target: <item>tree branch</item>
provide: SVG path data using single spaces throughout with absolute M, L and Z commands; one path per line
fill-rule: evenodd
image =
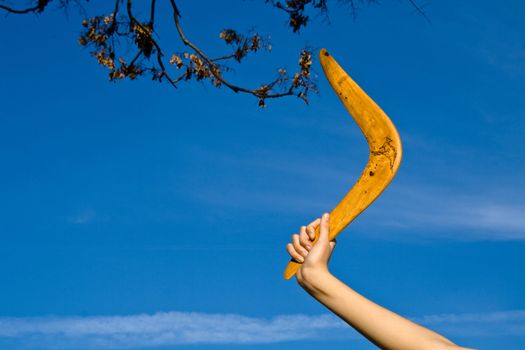
M 169 82 L 170 82 L 172 86 L 176 87 L 169 75 L 166 69 L 162 59 L 163 53 L 159 45 L 152 35 L 153 27 L 152 28 L 153 23 L 149 24 L 152 26 L 145 27 L 132 13 L 132 0 L 127 0 L 127 10 L 128 16 L 130 20 L 131 28 L 135 23 L 141 30 L 141 35 L 145 35 L 153 45 L 156 49 L 157 62 L 161 68 L 161 72 L 159 74 L 158 79 L 162 79 L 162 77 L 166 77 Z M 154 0 L 152 2 L 152 7 L 154 7 Z
M 250 88 L 234 84 L 222 75 L 232 69 L 222 62 L 233 60 L 239 63 L 249 54 L 263 49 L 271 52 L 271 45 L 268 39 L 261 37 L 257 32 L 243 35 L 232 29 L 225 29 L 218 35 L 230 48 L 232 52 L 214 57 L 193 42 L 185 35 L 181 21 L 182 16 L 175 0 L 169 1 L 173 15 L 173 22 L 182 43 L 188 52 L 172 53 L 168 63 L 181 73 L 175 79 L 171 78 L 165 54 L 169 50 L 162 45 L 155 29 L 158 0 L 149 0 L 149 13 L 147 18 L 137 18 L 133 12 L 133 0 L 126 0 L 126 10 L 119 9 L 124 5 L 124 0 L 114 0 L 110 14 L 87 18 L 82 21 L 83 31 L 79 38 L 79 43 L 83 46 L 93 47 L 91 54 L 97 59 L 98 63 L 110 70 L 109 79 L 113 81 L 126 78 L 134 79 L 147 73 L 151 75 L 152 79 L 161 82 L 165 77 L 174 88 L 180 81 L 194 79 L 198 81 L 209 78 L 215 87 L 225 86 L 236 93 L 241 92 L 253 95 L 258 98 L 259 106 L 264 107 L 265 99 L 294 95 L 308 103 L 307 94 L 311 91 L 317 92 L 317 87 L 311 76 L 312 56 L 310 49 L 306 48 L 300 52 L 298 72 L 289 75 L 285 69 L 279 69 L 275 79 L 256 88 Z M 276 8 L 285 12 L 290 19 L 289 25 L 296 33 L 311 20 L 305 12 L 310 9 L 328 13 L 328 0 L 263 0 Z M 11 6 L 6 5 L 6 1 L 0 0 L 0 10 L 18 14 L 33 13 L 41 13 L 52 0 L 31 0 L 33 6 L 23 9 L 15 9 Z M 380 0 L 337 0 L 349 6 L 351 12 L 354 17 L 364 4 L 378 3 Z M 407 0 L 417 12 L 430 22 L 418 0 Z M 90 0 L 55 0 L 62 7 L 75 3 L 87 2 Z M 131 60 L 128 64 L 126 58 L 116 56 L 122 52 Z M 125 45 L 131 45 L 132 53 L 125 49 Z M 124 43 L 119 38 L 127 39 Z
M 155 18 L 155 10 L 156 0 L 151 0 L 151 4 L 150 9 L 151 7 L 150 14 L 150 22 L 149 22 L 151 27 L 153 27 L 154 22 Z
M 35 5 L 34 6 L 23 9 L 15 9 L 6 5 L 0 4 L 0 9 L 2 9 L 15 14 L 25 14 L 33 12 L 34 13 L 39 13 L 43 12 L 45 8 L 49 3 L 52 0 L 37 0 Z
M 307 82 L 299 85 L 299 77 L 297 73 L 294 82 L 287 91 L 279 93 L 268 93 L 277 84 L 281 84 L 287 80 L 280 78 L 268 84 L 263 85 L 257 89 L 250 89 L 238 86 L 225 80 L 220 73 L 220 66 L 213 61 L 236 57 L 236 54 L 223 56 L 215 59 L 211 59 L 198 47 L 187 38 L 183 31 L 179 20 L 180 16 L 180 13 L 174 0 L 170 0 L 173 11 L 173 19 L 178 33 L 184 45 L 188 46 L 197 54 L 199 59 L 203 61 L 208 66 L 209 71 L 220 84 L 223 84 L 236 93 L 241 92 L 251 94 L 259 98 L 259 106 L 263 107 L 265 106 L 264 101 L 267 98 L 277 98 L 291 95 L 295 95 L 294 88 L 301 87 L 301 86 L 305 88 L 305 92 L 299 92 L 297 95 L 307 103 L 306 95 L 309 89 L 316 90 L 316 86 L 308 80 Z M 305 68 L 304 77 L 309 80 L 309 71 L 311 63 L 311 56 L 310 59 L 310 64 L 304 67 Z M 182 79 L 181 75 L 178 80 Z M 187 76 L 187 73 L 182 76 Z

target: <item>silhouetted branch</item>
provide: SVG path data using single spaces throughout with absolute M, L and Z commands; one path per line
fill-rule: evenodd
M 284 1 L 276 0 L 265 0 L 265 3 L 269 3 L 276 8 L 281 10 L 287 13 L 289 17 L 289 26 L 292 28 L 293 32 L 299 32 L 301 28 L 306 26 L 309 22 L 310 18 L 306 13 L 308 6 L 310 6 L 324 14 L 327 14 L 328 10 L 328 0 L 288 0 Z M 350 8 L 350 13 L 355 20 L 361 5 L 370 4 L 379 4 L 380 0 L 338 0 L 338 3 L 344 4 L 348 4 Z M 420 6 L 418 6 L 415 0 L 408 0 L 411 5 L 415 8 L 417 13 L 421 15 L 428 21 L 431 22 Z
M 301 98 L 308 104 L 308 101 L 306 97 L 309 90 L 316 90 L 315 84 L 310 81 L 310 76 L 311 56 L 310 52 L 303 50 L 300 61 L 303 62 L 301 69 L 301 73 L 296 73 L 294 80 L 287 91 L 270 93 L 275 85 L 281 85 L 287 82 L 288 78 L 284 79 L 283 74 L 278 78 L 268 84 L 264 84 L 256 89 L 252 89 L 241 87 L 231 83 L 224 79 L 221 73 L 219 65 L 214 61 L 232 58 L 236 58 L 239 62 L 243 55 L 239 54 L 240 49 L 234 54 L 222 56 L 211 60 L 204 52 L 186 37 L 182 29 L 179 19 L 180 13 L 174 0 L 170 0 L 173 11 L 173 19 L 178 33 L 183 43 L 194 51 L 199 56 L 193 59 L 201 66 L 206 65 L 208 70 L 214 77 L 216 86 L 224 85 L 236 93 L 242 92 L 254 95 L 259 99 L 259 106 L 265 107 L 265 99 L 282 97 L 292 95 L 296 95 Z M 242 37 L 232 30 L 226 30 L 221 33 L 221 37 L 228 43 L 234 42 L 238 43 L 243 41 Z M 245 48 L 242 52 L 246 52 L 250 48 Z M 303 91 L 295 91 L 303 87 Z M 286 73 L 285 69 L 280 71 Z
M 45 8 L 49 3 L 52 0 L 37 0 L 34 6 L 23 9 L 16 9 L 6 5 L 0 4 L 0 9 L 2 9 L 15 14 L 25 14 L 33 12 L 34 13 L 39 13 L 43 12 Z
M 90 54 L 97 59 L 99 64 L 109 69 L 109 80 L 116 81 L 126 78 L 133 80 L 145 75 L 151 75 L 153 80 L 161 82 L 166 79 L 173 87 L 177 87 L 179 82 L 193 79 L 200 81 L 208 79 L 217 88 L 224 86 L 236 93 L 242 92 L 255 96 L 258 100 L 259 106 L 264 107 L 266 99 L 295 95 L 308 104 L 308 93 L 312 91 L 317 92 L 317 87 L 311 76 L 312 56 L 310 49 L 304 48 L 300 53 L 298 62 L 299 70 L 290 76 L 284 68 L 278 69 L 276 78 L 254 89 L 237 85 L 225 78 L 224 73 L 232 69 L 225 64 L 231 62 L 241 63 L 249 54 L 262 50 L 271 51 L 269 39 L 251 31 L 245 36 L 230 28 L 224 29 L 218 34 L 232 52 L 215 56 L 210 55 L 185 35 L 181 21 L 182 17 L 175 0 L 169 1 L 173 15 L 173 22 L 182 43 L 189 51 L 177 52 L 170 50 L 169 66 L 164 53 L 169 50 L 162 46 L 155 30 L 156 12 L 159 5 L 156 0 L 149 0 L 149 18 L 145 20 L 138 18 L 133 12 L 133 0 L 113 0 L 112 11 L 107 14 L 84 19 L 82 23 L 83 29 L 79 38 L 79 45 L 92 48 Z M 289 17 L 289 25 L 296 33 L 310 21 L 306 13 L 309 7 L 326 14 L 328 9 L 328 0 L 263 0 L 276 8 L 285 12 Z M 0 9 L 14 14 L 41 13 L 54 0 L 33 0 L 34 5 L 23 9 L 15 9 L 4 1 L 0 5 Z M 378 3 L 378 0 L 338 0 L 338 2 L 348 4 L 353 16 L 362 4 Z M 83 10 L 82 3 L 86 3 L 90 0 L 55 0 L 62 9 L 74 2 Z M 429 21 L 421 7 L 416 4 L 416 0 L 408 0 L 420 15 L 424 16 Z M 173 70 L 181 72 L 175 79 L 170 77 Z M 124 56 L 118 56 L 124 51 Z M 121 9 L 125 1 L 125 8 Z M 128 64 L 126 56 L 130 59 Z

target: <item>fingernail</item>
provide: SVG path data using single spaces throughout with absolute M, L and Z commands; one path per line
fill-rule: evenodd
M 306 248 L 309 252 L 312 248 L 312 246 L 310 245 L 306 245 Z
M 296 259 L 301 263 L 305 262 L 304 261 L 304 258 L 300 256 Z
M 323 216 L 324 219 L 326 219 L 330 216 L 329 215 L 328 213 L 324 213 Z

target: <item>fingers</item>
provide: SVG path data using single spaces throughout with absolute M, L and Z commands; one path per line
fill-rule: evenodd
M 318 218 L 316 219 L 306 226 L 309 227 L 313 227 L 315 229 L 319 224 L 321 220 L 322 219 Z
M 304 258 L 296 251 L 292 243 L 288 243 L 286 247 L 286 248 L 288 252 L 292 258 L 293 259 L 300 263 L 302 263 L 304 262 Z
M 312 247 L 311 240 L 308 233 L 306 231 L 307 228 L 304 226 L 303 225 L 300 229 L 299 237 L 299 241 L 302 247 L 303 247 L 308 251 L 310 251 Z
M 330 252 L 334 252 L 333 251 L 337 243 L 336 239 L 334 238 L 333 240 L 329 242 L 330 250 Z
M 305 247 L 302 246 L 299 235 L 295 234 L 293 235 L 292 236 L 292 243 L 295 250 L 298 253 L 304 258 L 308 255 L 308 252 Z
M 329 242 L 329 214 L 325 213 L 322 217 L 313 221 L 307 226 L 301 226 L 299 234 L 292 235 L 292 242 L 287 244 L 286 248 L 290 256 L 299 263 L 303 263 L 309 252 L 313 247 L 313 242 L 316 237 L 315 231 L 319 226 L 319 239 L 325 247 L 329 245 L 331 253 L 335 246 L 335 239 Z
M 315 240 L 315 229 L 318 227 L 321 220 L 322 219 L 318 218 L 317 219 L 310 223 L 306 228 L 306 232 L 310 240 L 313 241 Z
M 311 241 L 315 240 L 315 227 L 308 225 L 310 226 L 307 226 L 305 231 L 308 236 L 308 237 Z
M 308 227 L 304 226 L 300 227 L 300 233 L 292 235 L 292 243 L 289 243 L 286 248 L 291 257 L 300 263 L 304 262 L 304 258 L 308 255 L 308 251 L 312 249 L 312 242 L 315 237 L 315 228 L 319 223 L 321 219 L 318 219 L 310 223 Z

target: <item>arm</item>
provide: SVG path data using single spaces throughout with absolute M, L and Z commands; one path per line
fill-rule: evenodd
M 287 244 L 287 249 L 291 257 L 303 264 L 296 274 L 297 281 L 307 292 L 381 349 L 396 350 L 458 350 L 463 349 L 442 336 L 428 329 L 414 323 L 394 313 L 367 299 L 346 285 L 331 274 L 328 269 L 328 262 L 335 245 L 335 241 L 329 242 L 328 234 L 329 222 L 329 214 L 324 214 L 322 218 L 316 220 L 306 227 L 301 227 L 300 233 L 292 236 L 293 243 Z M 314 245 L 311 244 L 315 237 L 315 227 L 320 225 L 320 234 L 318 242 Z

